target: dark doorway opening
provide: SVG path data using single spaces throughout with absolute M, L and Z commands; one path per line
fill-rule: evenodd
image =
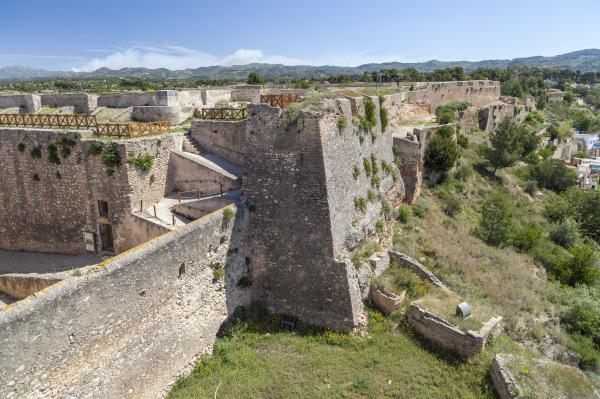
M 102 217 L 108 217 L 109 215 L 109 210 L 107 201 L 99 200 L 98 203 L 99 211 L 99 215 Z
M 111 224 L 106 224 L 102 223 L 104 224 L 100 224 L 100 235 L 102 247 L 102 251 L 107 251 L 114 252 L 114 244 L 112 228 Z

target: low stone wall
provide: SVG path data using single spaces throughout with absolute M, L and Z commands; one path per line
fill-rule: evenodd
M 146 122 L 165 121 L 169 121 L 173 125 L 178 125 L 185 121 L 192 116 L 194 112 L 194 108 L 190 107 L 174 106 L 133 106 L 132 109 L 131 119 L 134 121 Z
M 44 94 L 40 95 L 42 107 L 57 107 L 74 106 L 74 112 L 78 114 L 91 114 L 97 107 L 97 96 L 95 95 L 84 93 L 54 93 L 50 94 Z
M 406 295 L 406 291 L 402 291 L 399 295 L 385 289 L 375 285 L 371 285 L 370 298 L 374 306 L 383 313 L 387 315 L 392 313 L 399 308 L 404 300 Z
M 213 198 L 209 198 L 187 203 L 177 204 L 172 207 L 173 212 L 183 216 L 191 220 L 195 220 L 224 207 L 234 202 L 233 200 L 226 197 L 215 197 Z
M 496 354 L 492 360 L 490 371 L 490 375 L 498 396 L 502 399 L 518 399 L 518 388 L 516 382 L 506 367 L 506 363 L 508 359 L 507 355 Z
M 17 299 L 22 299 L 58 282 L 65 278 L 65 273 L 40 274 L 34 273 L 30 273 L 28 274 L 4 274 L 0 275 L 0 293 L 3 293 Z
M 192 122 L 191 133 L 192 138 L 207 151 L 238 165 L 242 165 L 244 160 L 245 148 L 246 126 L 246 120 L 236 121 L 208 120 L 197 120 Z
M 243 101 L 252 103 L 256 104 L 260 103 L 260 97 L 262 89 L 262 86 L 258 85 L 235 85 L 231 91 L 231 101 Z
M 234 220 L 225 221 L 220 211 L 209 215 L 102 263 L 80 277 L 71 277 L 48 288 L 38 294 L 0 310 L 0 357 L 2 361 L 0 376 L 0 398 L 19 397 L 28 398 L 51 397 L 155 398 L 164 396 L 169 386 L 182 373 L 189 369 L 198 355 L 209 352 L 221 325 L 238 306 L 249 304 L 249 290 L 237 288 L 236 283 L 247 272 L 244 260 L 244 234 L 247 216 L 241 209 Z M 213 280 L 213 269 L 225 264 L 225 279 Z M 234 259 L 225 259 L 229 248 L 238 248 Z
M 396 263 L 401 266 L 410 269 L 418 275 L 423 279 L 428 281 L 434 285 L 444 290 L 449 290 L 449 288 L 444 284 L 430 271 L 426 268 L 419 262 L 404 254 L 396 251 L 388 251 L 390 261 Z
M 0 96 L 0 108 L 19 108 L 21 113 L 33 113 L 38 112 L 41 108 L 41 101 L 40 96 L 31 94 L 21 94 L 15 95 Z
M 210 168 L 196 161 L 194 156 L 184 152 L 176 151 L 171 154 L 170 170 L 171 180 L 174 184 L 175 191 L 193 191 L 200 190 L 202 195 L 214 195 L 234 189 L 239 188 L 240 182 L 238 178 L 230 174 L 223 174 L 220 170 Z
M 447 350 L 452 352 L 463 358 L 467 358 L 475 355 L 484 349 L 487 339 L 490 335 L 494 336 L 500 333 L 502 317 L 495 317 L 486 322 L 479 331 L 464 331 L 438 316 L 421 307 L 419 301 L 411 302 L 408 318 L 409 323 L 417 332 L 428 340 Z
M 153 92 L 128 92 L 106 93 L 99 95 L 97 102 L 98 107 L 121 108 L 126 108 L 134 106 L 188 106 L 192 107 L 202 105 L 201 93 L 197 91 L 160 90 Z
M 214 107 L 216 103 L 221 102 L 232 102 L 232 89 L 203 89 L 201 91 L 202 101 L 205 106 Z

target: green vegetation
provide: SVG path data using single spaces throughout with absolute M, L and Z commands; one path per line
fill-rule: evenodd
M 459 150 L 454 140 L 455 129 L 451 126 L 444 126 L 439 128 L 430 140 L 425 155 L 425 163 L 429 170 L 445 174 L 453 167 L 457 160 L 459 155 Z
M 456 122 L 458 116 L 458 112 L 466 110 L 471 104 L 467 102 L 451 102 L 438 107 L 435 111 L 436 119 L 437 123 L 442 124 L 446 124 Z
M 33 147 L 30 153 L 31 158 L 34 159 L 41 159 L 42 155 L 42 152 L 40 147 L 38 146 L 34 146 L 36 147 Z
M 38 174 L 37 173 L 33 173 L 35 174 L 32 174 L 32 180 L 36 181 L 40 181 L 41 180 Z
M 263 78 L 262 77 L 259 73 L 255 72 L 250 72 L 248 75 L 247 79 L 247 83 L 252 85 L 263 84 L 264 82 Z
M 100 155 L 102 152 L 104 148 L 104 143 L 100 141 L 95 141 L 91 143 L 90 144 L 88 150 L 88 154 L 93 155 Z
M 367 203 L 364 197 L 354 197 L 354 205 L 356 209 L 362 211 L 360 212 L 365 212 L 366 210 Z
M 17 148 L 18 152 L 23 153 L 25 151 L 26 147 L 24 143 L 19 143 L 17 146 Z
M 102 155 L 101 159 L 104 165 L 105 165 L 109 172 L 107 173 L 112 174 L 111 170 L 113 173 L 115 168 L 121 164 L 121 159 L 120 154 L 118 150 L 117 144 L 113 142 L 110 142 L 105 144 L 102 151 Z
M 498 192 L 483 203 L 480 222 L 478 231 L 481 238 L 485 241 L 492 245 L 499 245 L 503 243 L 507 243 L 510 237 L 512 224 L 512 208 L 505 194 Z
M 372 167 L 371 162 L 368 157 L 364 157 L 363 160 L 363 165 L 365 172 L 367 176 L 370 176 L 372 172 Z
M 61 165 L 61 161 L 58 155 L 58 149 L 55 144 L 50 144 L 47 146 L 48 156 L 48 161 L 57 165 Z
M 225 270 L 223 266 L 223 265 L 220 264 L 214 268 L 212 272 L 212 276 L 213 282 L 216 282 L 222 279 L 224 279 L 223 278 L 225 274 Z
M 357 269 L 369 258 L 375 253 L 382 250 L 382 247 L 377 243 L 370 238 L 363 239 L 353 251 L 351 256 L 351 260 L 353 264 Z
M 341 133 L 346 129 L 347 125 L 347 121 L 345 117 L 341 116 L 340 116 L 337 121 L 337 127 L 340 133 Z
M 372 203 L 375 203 L 377 200 L 377 194 L 373 191 L 369 189 L 367 193 L 367 200 Z
M 142 172 L 148 172 L 152 167 L 154 163 L 154 157 L 149 154 L 139 154 L 132 158 L 128 160 L 128 164 L 132 165 L 137 169 Z
M 223 218 L 225 221 L 229 221 L 233 219 L 235 215 L 232 209 L 228 208 L 225 208 L 223 212 Z

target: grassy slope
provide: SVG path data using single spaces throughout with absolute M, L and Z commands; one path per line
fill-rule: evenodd
M 492 354 L 499 352 L 532 355 L 541 353 L 558 355 L 564 350 L 565 334 L 559 327 L 555 318 L 557 311 L 550 300 L 557 287 L 547 281 L 544 270 L 534 263 L 530 255 L 518 253 L 514 249 L 490 247 L 475 236 L 473 231 L 478 222 L 480 205 L 490 193 L 502 186 L 509 190 L 514 203 L 517 222 L 526 217 L 542 225 L 547 223 L 540 214 L 543 198 L 533 198 L 523 193 L 522 184 L 511 169 L 498 172 L 500 181 L 476 172 L 464 182 L 451 182 L 434 189 L 425 188 L 419 204 L 410 208 L 428 208 L 424 217 L 411 217 L 407 223 L 387 226 L 387 234 L 392 235 L 395 248 L 421 260 L 458 293 L 490 314 L 504 315 L 505 335 L 490 344 L 485 352 L 470 362 L 461 362 L 438 350 L 430 348 L 404 327 L 397 328 L 401 314 L 385 318 L 378 313 L 370 312 L 369 337 L 343 337 L 336 334 L 294 334 L 278 332 L 273 328 L 267 336 L 264 324 L 234 331 L 231 337 L 217 341 L 215 355 L 200 362 L 192 375 L 179 381 L 171 393 L 171 398 L 195 398 L 212 397 L 217 388 L 219 398 L 265 397 L 270 398 L 320 397 L 447 398 L 478 398 L 495 397 L 487 374 Z M 456 196 L 462 201 L 462 211 L 452 218 L 444 214 L 441 190 Z M 478 158 L 474 149 L 468 149 L 461 160 L 461 164 L 476 165 Z M 469 138 L 476 143 L 486 139 L 483 132 Z

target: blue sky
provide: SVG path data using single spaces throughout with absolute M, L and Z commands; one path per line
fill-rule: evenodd
M 545 1 L 539 0 L 501 0 L 484 2 L 470 0 L 436 1 L 348 0 L 260 1 L 140 0 L 130 1 L 40 0 L 20 1 L 0 0 L 0 66 L 21 65 L 50 69 L 92 70 L 101 67 L 118 68 L 129 66 L 163 67 L 174 69 L 220 64 L 226 65 L 260 62 L 321 65 L 325 64 L 353 66 L 368 62 L 446 60 L 475 60 L 558 54 L 586 48 L 600 48 L 600 0 Z

